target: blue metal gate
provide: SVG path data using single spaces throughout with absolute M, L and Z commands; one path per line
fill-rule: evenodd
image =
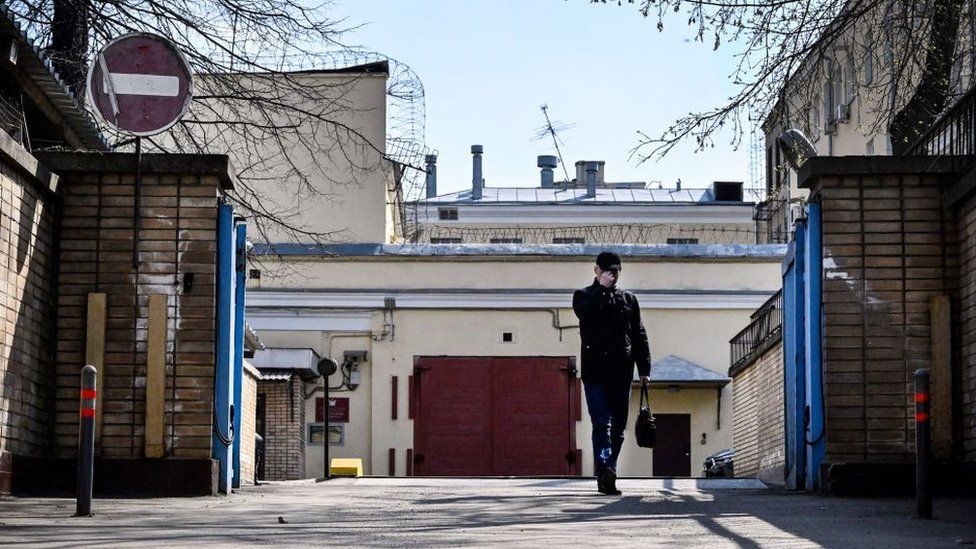
M 825 441 L 824 433 L 822 361 L 822 331 L 823 321 L 821 291 L 822 261 L 821 228 L 821 209 L 819 204 L 809 204 L 806 208 L 807 217 L 796 222 L 794 236 L 783 264 L 784 342 L 784 359 L 786 484 L 789 489 L 815 489 L 820 485 L 820 466 L 824 458 Z
M 240 438 L 242 401 L 244 306 L 244 275 L 246 234 L 244 224 L 235 222 L 232 206 L 220 205 L 218 212 L 217 329 L 217 344 L 214 399 L 213 456 L 219 463 L 218 490 L 223 493 L 229 493 L 233 487 L 240 487 Z

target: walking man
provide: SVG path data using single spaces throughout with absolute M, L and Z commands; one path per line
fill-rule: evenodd
M 592 284 L 574 293 L 573 308 L 580 322 L 581 348 L 581 374 L 588 410 L 592 424 L 592 440 L 598 491 L 609 496 L 622 493 L 616 488 L 616 466 L 624 438 L 627 421 L 634 366 L 636 364 L 642 383 L 648 383 L 651 361 L 647 334 L 641 320 L 639 304 L 634 294 L 620 289 L 617 285 L 621 270 L 621 259 L 615 252 L 603 251 L 598 255 L 594 269 L 595 278 Z

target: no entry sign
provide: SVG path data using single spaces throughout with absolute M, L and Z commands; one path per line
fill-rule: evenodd
M 88 101 L 104 122 L 120 131 L 138 136 L 149 136 L 165 131 L 179 120 L 188 108 L 192 91 L 192 71 L 185 59 L 172 43 L 159 36 L 146 33 L 131 33 L 113 40 L 100 51 L 89 69 L 87 84 Z

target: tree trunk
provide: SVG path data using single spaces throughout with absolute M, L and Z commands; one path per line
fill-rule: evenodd
M 906 105 L 894 116 L 889 126 L 893 154 L 901 156 L 928 129 L 945 107 L 949 92 L 952 67 L 964 0 L 934 0 L 932 6 L 932 21 L 925 62 L 920 82 L 913 95 Z
M 54 0 L 54 10 L 51 28 L 51 43 L 48 51 L 55 69 L 64 82 L 79 99 L 84 91 L 87 72 L 87 65 L 89 22 L 89 8 L 87 0 Z

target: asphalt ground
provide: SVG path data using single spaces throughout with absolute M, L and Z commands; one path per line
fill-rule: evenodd
M 933 520 L 913 519 L 914 499 L 835 498 L 767 489 L 759 482 L 747 480 L 665 479 L 620 479 L 621 496 L 598 495 L 593 479 L 409 478 L 342 478 L 325 482 L 303 481 L 263 484 L 223 497 L 94 500 L 94 517 L 74 517 L 74 499 L 22 498 L 0 501 L 0 545 L 39 547 L 227 547 L 274 545 L 289 547 L 455 547 L 465 546 L 552 547 L 749 547 L 927 548 L 976 546 L 976 499 L 935 499 Z

